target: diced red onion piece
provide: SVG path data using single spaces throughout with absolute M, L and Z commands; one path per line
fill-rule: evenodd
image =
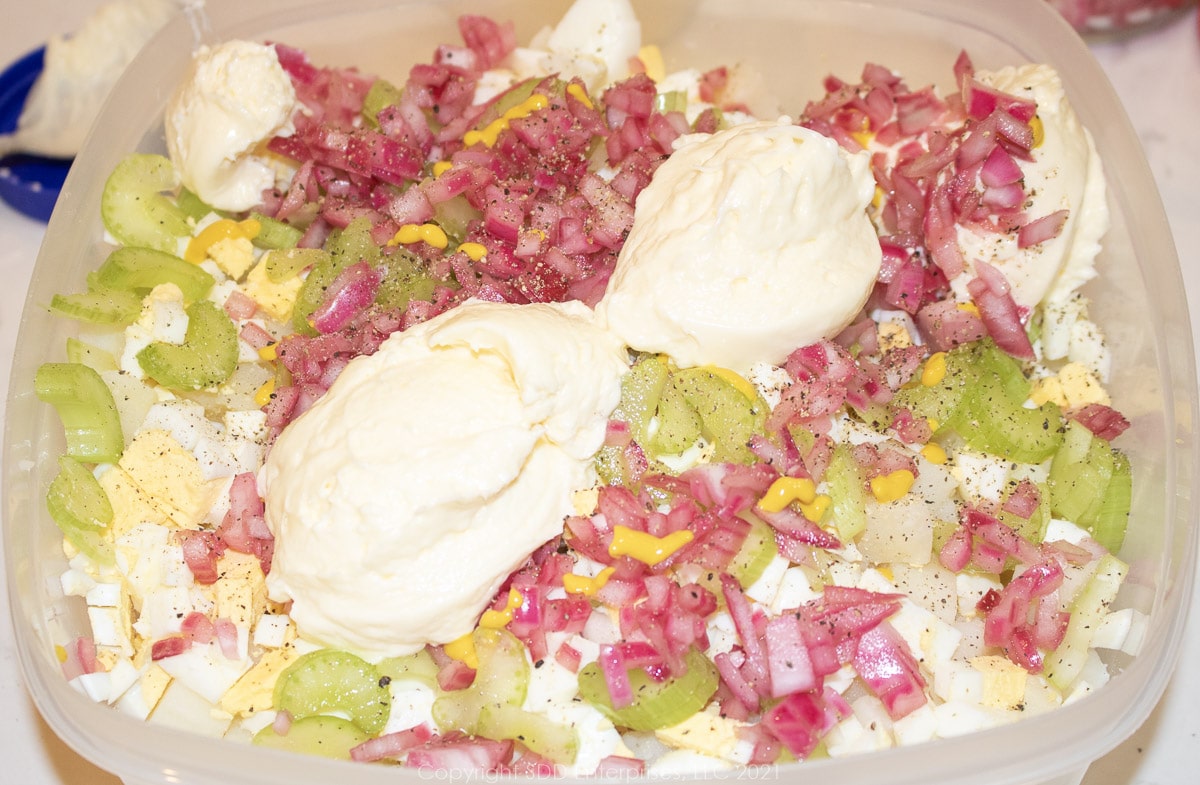
M 408 729 L 389 733 L 368 740 L 352 748 L 350 754 L 353 760 L 361 762 L 372 762 L 387 759 L 397 759 L 409 750 L 431 740 L 435 735 L 427 724 L 423 723 Z
M 1018 235 L 1018 247 L 1022 249 L 1038 245 L 1058 237 L 1061 233 L 1069 214 L 1067 210 L 1063 209 L 1024 224 L 1020 229 Z
M 974 265 L 977 277 L 968 283 L 968 290 L 979 311 L 980 317 L 997 346 L 1009 354 L 1020 359 L 1030 360 L 1034 358 L 1032 346 L 1021 322 L 1019 309 L 1012 296 L 1008 282 L 1000 271 L 986 262 L 976 259 Z
M 925 684 L 916 662 L 903 639 L 891 626 L 884 622 L 863 634 L 858 642 L 852 662 L 857 673 L 883 703 L 892 719 L 901 719 L 926 703 L 924 688 Z

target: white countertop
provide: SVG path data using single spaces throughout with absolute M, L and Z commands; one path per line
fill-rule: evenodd
M 1163 198 L 1177 246 L 1191 303 L 1200 303 L 1200 223 L 1195 214 L 1195 188 L 1200 179 L 1200 154 L 1196 146 L 1196 130 L 1200 125 L 1200 39 L 1195 11 L 1169 27 L 1126 42 L 1099 44 L 1092 47 L 1121 97 L 1141 137 Z M 1139 732 L 1091 767 L 1083 785 L 1179 785 L 1196 781 L 1200 754 L 1200 668 L 1200 592 L 1194 590 L 1190 620 L 1179 669 L 1159 706 Z M 55 737 L 38 715 L 24 689 L 14 651 L 8 605 L 0 597 L 0 767 L 0 779 L 25 785 L 120 785 L 118 780 L 83 760 Z M 8 388 L 9 366 L 25 290 L 45 227 L 0 205 L 0 396 Z M 3 0 L 5 24 L 0 26 L 0 68 L 41 44 L 52 34 L 74 30 L 103 0 Z M 1200 309 L 1192 310 L 1192 334 L 1200 346 Z

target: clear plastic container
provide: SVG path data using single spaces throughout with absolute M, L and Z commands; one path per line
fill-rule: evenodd
M 1102 690 L 1057 711 L 986 732 L 845 759 L 814 761 L 757 775 L 844 785 L 1017 785 L 1078 783 L 1088 765 L 1120 743 L 1143 722 L 1161 696 L 1177 658 L 1196 564 L 1196 514 L 1191 495 L 1197 472 L 1195 366 L 1181 273 L 1159 197 L 1136 136 L 1104 74 L 1066 22 L 1043 0 L 967 3 L 956 0 L 737 0 L 645 0 L 637 5 L 645 41 L 659 43 L 669 66 L 747 63 L 764 76 L 763 94 L 779 96 L 781 108 L 798 113 L 830 72 L 854 79 L 868 60 L 899 69 L 911 84 L 950 84 L 953 60 L 964 47 L 981 69 L 1032 60 L 1054 64 L 1106 163 L 1113 223 L 1099 265 L 1103 275 L 1087 287 L 1096 319 L 1105 325 L 1117 370 L 1110 393 L 1134 425 L 1122 438 L 1135 466 L 1133 513 L 1123 556 L 1133 567 L 1121 601 L 1150 615 L 1144 647 Z M 75 692 L 62 678 L 54 648 L 86 633 L 86 614 L 79 600 L 61 596 L 58 578 L 65 565 L 57 530 L 44 510 L 43 495 L 63 445 L 56 415 L 32 394 L 33 370 L 46 359 L 60 359 L 70 326 L 50 318 L 43 307 L 55 292 L 77 290 L 105 253 L 97 203 L 106 175 L 129 150 L 163 151 L 161 115 L 169 93 L 184 71 L 197 34 L 209 41 L 236 37 L 284 41 L 307 49 L 317 63 L 350 65 L 401 81 L 412 62 L 429 57 L 436 42 L 458 40 L 454 17 L 467 10 L 516 20 L 519 41 L 560 16 L 568 2 L 444 2 L 256 0 L 252 3 L 208 2 L 208 21 L 175 20 L 149 45 L 118 85 L 66 183 L 34 272 L 14 361 L 5 440 L 4 545 L 18 654 L 32 696 L 51 727 L 79 753 L 133 785 L 412 784 L 433 775 L 404 769 L 348 764 L 264 750 L 128 718 Z

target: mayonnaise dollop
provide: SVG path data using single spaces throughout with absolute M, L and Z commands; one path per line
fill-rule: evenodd
M 744 373 L 756 363 L 780 364 L 796 348 L 838 333 L 860 312 L 873 286 L 881 264 L 880 244 L 866 211 L 876 189 L 867 154 L 847 154 L 832 140 L 783 120 L 746 123 L 714 134 L 684 136 L 638 198 L 635 220 L 597 313 L 632 349 L 669 354 L 680 367 L 714 364 Z
M 1030 309 L 1045 301 L 1062 301 L 1096 274 L 1094 264 L 1110 222 L 1106 198 L 1106 184 L 1101 162 L 1089 131 L 1083 126 L 1068 101 L 1057 72 L 1049 66 L 1032 64 L 976 74 L 980 81 L 1006 93 L 1035 101 L 1043 132 L 1043 142 L 1032 150 L 1032 162 L 1021 162 L 1028 199 L 1024 211 L 1033 220 L 1066 208 L 1068 216 L 1060 234 L 1051 240 L 1023 249 L 1019 248 L 1016 233 L 978 233 L 960 225 L 957 238 L 968 269 L 951 283 L 959 299 L 969 299 L 965 287 L 973 276 L 973 261 L 979 258 L 998 268 L 1008 279 L 1015 302 Z
M 575 0 L 556 26 L 542 29 L 526 47 L 516 47 L 500 67 L 487 71 L 481 79 L 474 99 L 478 103 L 488 100 L 520 81 L 531 78 L 541 78 L 550 73 L 558 74 L 563 79 L 580 78 L 591 92 L 598 93 L 607 85 L 630 76 L 630 61 L 638 55 L 641 44 L 641 25 L 628 0 Z
M 261 202 L 263 190 L 274 186 L 276 175 L 268 154 L 260 148 L 274 136 L 294 133 L 292 118 L 298 106 L 294 86 L 280 64 L 274 47 L 236 39 L 210 48 L 201 46 L 193 60 L 189 73 L 171 99 L 164 118 L 168 151 L 184 185 L 216 209 L 238 211 L 252 208 Z
M 470 631 L 504 579 L 536 548 L 560 532 L 574 492 L 595 482 L 592 458 L 603 442 L 607 419 L 620 398 L 620 379 L 627 366 L 626 351 L 614 338 L 593 324 L 591 311 L 581 303 L 516 305 L 473 301 L 388 339 L 376 354 L 353 359 L 324 397 L 282 431 L 258 477 L 276 547 L 267 586 L 272 600 L 292 600 L 291 615 L 304 639 L 374 657 L 408 654 L 429 643 L 446 643 Z

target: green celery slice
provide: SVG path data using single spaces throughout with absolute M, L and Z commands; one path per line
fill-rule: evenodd
M 100 348 L 89 344 L 76 338 L 68 337 L 66 341 L 66 351 L 68 362 L 83 364 L 98 372 L 113 371 L 117 370 L 119 366 L 116 358 L 112 353 Z
M 316 332 L 308 320 L 321 304 L 325 292 L 335 279 L 341 268 L 335 259 L 331 256 L 326 260 L 312 267 L 293 304 L 292 328 L 302 335 L 315 335 Z
M 96 563 L 106 565 L 114 563 L 114 552 L 111 544 L 105 536 L 105 530 L 111 523 L 113 516 L 111 504 L 103 489 L 91 472 L 76 460 L 68 456 L 61 456 L 59 460 L 60 472 L 51 482 L 47 491 L 46 504 L 50 515 L 66 539 L 79 551 Z
M 769 406 L 758 395 L 752 400 L 730 382 L 705 368 L 690 368 L 677 371 L 672 374 L 671 384 L 677 387 L 689 405 L 695 409 L 701 421 L 705 434 L 715 445 L 713 461 L 752 464 L 756 459 L 747 445 L 752 435 L 763 433 Z
M 938 383 L 928 386 L 919 383 L 900 389 L 892 401 L 895 407 L 909 409 L 915 417 L 935 421 L 938 425 L 938 432 L 943 431 L 950 422 L 957 411 L 967 389 L 968 378 L 959 368 L 964 362 L 962 355 L 956 350 L 946 354 L 947 372 Z
M 655 111 L 662 113 L 666 113 L 672 111 L 685 112 L 688 104 L 687 95 L 686 91 L 677 90 L 658 94 L 655 98 L 654 105 Z
M 1115 599 L 1129 568 L 1125 563 L 1110 554 L 1101 557 L 1096 572 L 1072 604 L 1067 629 L 1058 648 L 1046 657 L 1044 665 L 1045 674 L 1050 683 L 1060 690 L 1067 690 L 1076 679 L 1086 662 L 1093 634 Z
M 224 211 L 217 211 L 198 197 L 195 193 L 186 188 L 180 188 L 176 201 L 176 205 L 183 214 L 197 222 L 214 212 L 224 217 L 229 217 Z
M 499 96 L 488 106 L 483 111 L 474 126 L 476 130 L 482 130 L 510 110 L 517 107 L 531 97 L 540 83 L 545 80 L 540 77 L 532 77 L 517 84 Z M 565 84 L 556 79 L 551 88 L 556 94 L 561 94 L 565 88 Z
M 848 447 L 844 444 L 838 444 L 835 448 L 825 475 L 832 501 L 829 512 L 830 519 L 835 527 L 842 542 L 849 542 L 865 530 L 868 522 L 866 512 L 867 495 L 862 474 Z
M 469 733 L 478 733 L 480 713 L 487 706 L 519 706 L 524 702 L 528 687 L 530 667 L 524 645 L 514 636 L 505 630 L 480 627 L 473 631 L 472 636 L 478 663 L 475 679 L 469 688 L 446 693 L 434 702 L 432 712 L 435 723 L 444 731 L 460 730 Z
M 946 372 L 939 381 L 929 386 L 918 383 L 899 390 L 892 405 L 909 409 L 915 416 L 936 421 L 939 433 L 948 430 L 967 401 L 977 379 L 991 373 L 998 379 L 1007 397 L 1023 403 L 1029 395 L 1029 385 L 1019 365 L 1013 359 L 997 348 L 989 338 L 960 346 L 945 353 Z
M 212 387 L 226 381 L 236 369 L 238 357 L 237 328 L 225 312 L 210 301 L 198 300 L 186 309 L 189 321 L 183 346 L 156 341 L 137 353 L 137 360 L 147 375 L 166 388 L 181 390 L 199 390 Z
M 378 114 L 385 108 L 398 105 L 403 98 L 403 90 L 384 78 L 377 78 L 371 85 L 363 101 L 361 113 L 371 127 L 379 128 Z
M 649 439 L 649 427 L 669 378 L 668 363 L 662 355 L 643 355 L 622 378 L 620 401 L 609 419 L 624 422 L 629 426 L 632 439 L 640 445 L 646 445 Z M 611 485 L 627 485 L 631 481 L 622 448 L 606 445 L 598 451 L 595 462 L 598 475 L 603 483 Z
M 633 439 L 644 445 L 648 439 L 649 424 L 655 413 L 669 377 L 669 369 L 665 358 L 660 355 L 646 355 L 637 361 L 621 380 L 621 394 L 619 402 L 610 419 L 623 421 L 629 425 Z
M 325 246 L 330 255 L 329 259 L 313 265 L 293 305 L 292 327 L 303 335 L 316 335 L 315 330 L 309 323 L 309 318 L 321 304 L 327 289 L 344 268 L 363 260 L 373 267 L 379 263 L 382 251 L 371 238 L 371 225 L 368 220 L 359 218 L 353 221 L 345 228 L 332 234 Z
M 435 221 L 443 230 L 456 246 L 464 241 L 472 222 L 482 218 L 482 212 L 472 206 L 465 196 L 460 194 L 435 206 Z
M 74 363 L 44 363 L 35 373 L 35 390 L 39 399 L 54 406 L 63 424 L 67 443 L 67 455 L 86 463 L 112 463 L 118 460 L 124 448 L 124 441 L 119 417 L 111 391 L 96 371 L 85 365 Z
M 984 372 L 976 381 L 976 386 L 969 392 L 954 419 L 954 427 L 970 447 L 1022 463 L 1038 463 L 1053 456 L 1062 442 L 1063 422 L 1058 405 L 1047 403 L 1035 409 L 1023 407 L 1025 398 L 1012 398 L 1011 383 L 994 373 Z
M 614 709 L 603 674 L 598 663 L 593 662 L 581 669 L 578 678 L 580 696 L 612 720 L 615 725 L 637 731 L 649 731 L 678 724 L 704 709 L 718 688 L 719 679 L 716 667 L 702 652 L 693 648 L 685 656 L 687 673 L 658 682 L 653 680 L 640 668 L 630 669 L 628 674 L 634 697 L 633 703 L 620 709 Z
M 510 704 L 489 704 L 481 707 L 475 733 L 484 737 L 497 740 L 511 739 L 519 742 L 531 751 L 558 763 L 569 765 L 574 763 L 579 748 L 579 738 L 575 729 L 555 722 L 543 716 Z
M 425 272 L 424 264 L 419 258 L 407 251 L 399 248 L 379 264 L 383 273 L 375 302 L 387 310 L 405 310 L 412 300 L 430 300 L 438 283 Z
M 1003 504 L 1011 495 L 1011 491 L 1005 494 L 998 517 L 1003 522 L 1019 534 L 1034 543 L 1039 543 L 1043 541 L 1047 525 L 1050 519 L 1050 492 L 1048 483 L 1037 483 L 1039 496 L 1043 503 L 1039 503 L 1030 518 L 1026 519 L 1003 509 Z
M 390 692 L 381 680 L 381 675 L 372 664 L 349 652 L 331 649 L 321 649 L 305 654 L 289 665 L 280 675 L 274 688 L 273 701 L 275 709 L 289 711 L 294 718 L 305 718 L 340 711 L 348 714 L 354 725 L 373 737 L 385 727 L 390 711 Z
M 688 402 L 680 388 L 672 383 L 663 388 L 657 409 L 657 428 L 647 447 L 654 455 L 672 455 L 680 453 L 692 446 L 702 436 L 702 424 L 699 414 Z
M 178 286 L 187 302 L 193 302 L 206 296 L 215 282 L 213 276 L 203 269 L 172 254 L 152 249 L 127 246 L 114 250 L 96 272 L 94 280 L 100 288 L 131 291 L 144 294 L 160 284 L 172 283 Z
M 1123 543 L 1131 504 L 1132 477 L 1129 459 L 1122 453 L 1112 448 L 1108 442 L 1095 436 L 1084 426 L 1075 421 L 1068 421 L 1063 443 L 1051 464 L 1048 482 L 1051 512 L 1056 516 L 1068 520 L 1085 529 L 1102 545 L 1111 552 L 1118 551 Z
M 423 649 L 413 654 L 399 657 L 386 658 L 376 664 L 376 669 L 382 676 L 392 681 L 410 679 L 418 680 L 427 685 L 433 687 L 437 687 L 437 676 L 439 668 L 427 649 Z
M 333 232 L 324 247 L 338 260 L 340 269 L 364 260 L 373 267 L 382 259 L 382 251 L 372 238 L 373 225 L 366 217 L 356 219 L 339 231 Z
M 744 512 L 739 516 L 751 523 L 751 528 L 741 546 L 728 565 L 727 571 L 743 588 L 748 587 L 760 578 L 767 567 L 778 553 L 778 549 L 772 528 L 758 517 L 749 512 Z
M 1115 553 L 1119 551 L 1125 539 L 1132 497 L 1132 471 L 1129 459 L 1121 452 L 1113 451 L 1113 472 L 1094 520 L 1088 528 L 1093 538 L 1111 552 Z
M 1114 471 L 1114 454 L 1108 443 L 1093 436 L 1087 428 L 1075 421 L 1069 421 L 1066 426 L 1063 444 L 1051 463 L 1048 484 L 1051 492 L 1050 499 L 1052 513 L 1056 516 L 1070 521 L 1084 528 L 1092 528 L 1098 516 Z
M 605 485 L 628 485 L 628 471 L 622 450 L 612 445 L 603 445 L 597 452 L 593 462 L 600 482 Z
M 263 262 L 268 279 L 276 283 L 281 283 L 295 277 L 307 268 L 330 264 L 332 257 L 328 252 L 322 249 L 296 248 L 288 248 L 271 251 L 263 256 Z
M 191 235 L 186 213 L 163 193 L 176 189 L 179 183 L 171 161 L 161 155 L 134 153 L 121 160 L 107 180 L 101 198 L 101 214 L 105 227 L 121 244 L 155 249 L 170 253 L 176 252 L 179 239 Z
M 96 532 L 102 531 L 112 523 L 113 510 L 108 497 L 93 473 L 77 460 L 69 456 L 61 456 L 59 460 L 60 473 L 51 482 L 47 496 L 47 503 L 52 517 L 64 531 L 71 529 L 86 530 Z
M 351 760 L 350 750 L 372 737 L 352 722 L 340 717 L 324 715 L 315 715 L 294 720 L 285 735 L 278 734 L 270 724 L 254 735 L 252 742 L 256 746 L 314 755 L 340 760 Z
M 48 310 L 53 315 L 99 325 L 126 326 L 134 322 L 141 313 L 142 298 L 130 291 L 114 290 L 95 290 L 87 292 L 53 296 Z
M 303 235 L 301 230 L 285 222 L 253 211 L 249 217 L 258 222 L 260 227 L 258 234 L 252 239 L 252 243 L 258 248 L 269 250 L 289 249 L 295 247 Z

